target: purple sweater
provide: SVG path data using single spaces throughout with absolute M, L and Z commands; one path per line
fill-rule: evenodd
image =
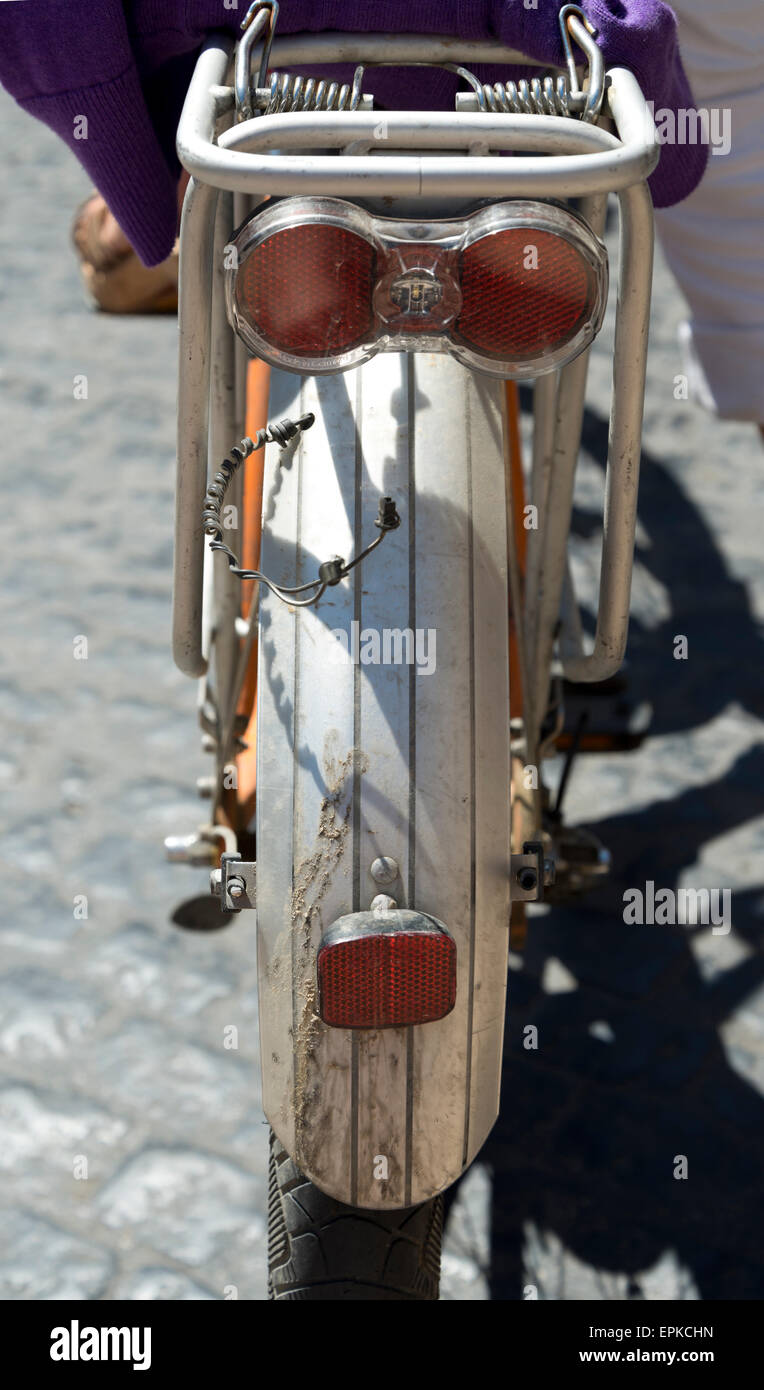
M 67 142 L 91 177 L 145 263 L 156 264 L 168 254 L 175 238 L 177 165 L 174 152 L 175 132 L 194 57 L 208 32 L 216 30 L 238 31 L 248 0 L 183 0 L 60 0 L 4 0 L 0 5 L 0 81 L 27 111 L 47 124 Z M 454 34 L 467 39 L 493 38 L 552 65 L 563 63 L 557 15 L 563 0 L 538 0 L 535 9 L 520 0 L 281 0 L 278 32 L 334 30 Z M 583 8 L 596 29 L 607 63 L 629 66 L 656 108 L 690 107 L 693 101 L 678 54 L 676 20 L 662 0 L 584 0 Z M 380 105 L 395 109 L 450 108 L 458 81 L 447 72 L 419 70 L 414 88 L 407 70 L 381 69 L 373 73 L 373 91 Z M 707 147 L 666 145 L 650 184 L 657 207 L 679 202 L 697 186 L 706 165 Z M 502 68 L 475 68 L 484 81 L 502 76 Z

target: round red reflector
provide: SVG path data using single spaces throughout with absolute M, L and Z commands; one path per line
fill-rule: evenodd
M 456 337 L 466 345 L 486 355 L 507 360 L 532 360 L 561 348 L 577 334 L 592 315 L 597 299 L 597 281 L 594 269 L 577 247 L 556 233 L 528 227 L 501 230 L 476 239 L 463 251 L 461 271 L 462 311 L 456 325 Z
M 424 930 L 386 929 L 379 921 L 373 929 L 324 941 L 318 953 L 319 1005 L 321 1018 L 331 1026 L 345 1028 L 382 1028 L 407 1026 L 434 1021 L 447 1015 L 454 1006 L 456 989 L 456 944 L 446 930 Z M 392 923 L 398 914 L 389 914 Z
M 337 356 L 355 347 L 371 332 L 373 321 L 371 298 L 375 274 L 376 251 L 368 241 L 351 230 L 325 223 L 303 223 L 274 232 L 250 251 L 238 271 L 236 295 L 240 308 L 256 332 L 276 349 L 297 357 L 318 358 Z

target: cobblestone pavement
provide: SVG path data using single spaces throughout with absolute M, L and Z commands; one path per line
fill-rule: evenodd
M 2 465 L 8 524 L 2 555 L 2 669 L 0 676 L 3 895 L 0 989 L 0 1160 L 6 1209 L 0 1221 L 0 1295 L 13 1299 L 263 1299 L 266 1132 L 259 1105 L 253 926 L 247 917 L 213 936 L 180 932 L 169 920 L 179 899 L 202 890 L 200 877 L 162 863 L 161 837 L 199 822 L 193 782 L 205 769 L 195 730 L 195 692 L 170 663 L 169 632 L 176 326 L 174 321 L 118 320 L 88 314 L 67 243 L 71 211 L 89 187 L 65 149 L 0 95 L 4 131 L 0 371 L 3 404 Z M 514 959 L 502 1116 L 484 1152 L 453 1197 L 444 1262 L 445 1299 L 580 1299 L 762 1297 L 764 1274 L 759 1229 L 764 1073 L 764 970 L 762 966 L 762 658 L 761 450 L 751 427 L 716 424 L 674 394 L 679 297 L 658 264 L 630 668 L 634 696 L 653 700 L 651 736 L 636 754 L 587 758 L 573 774 L 569 818 L 592 825 L 614 852 L 613 882 L 575 909 L 535 913 L 524 960 Z M 622 925 L 622 893 L 651 879 L 659 886 L 731 887 L 733 930 Z M 602 471 L 589 460 L 582 470 L 576 519 L 575 573 L 585 589 L 595 568 Z M 593 456 L 603 457 L 610 371 L 606 339 L 595 351 L 584 442 Z M 688 660 L 673 660 L 675 635 L 688 636 Z M 238 1028 L 238 1049 L 224 1048 L 224 1029 Z M 528 1023 L 538 1028 L 538 1049 L 525 1050 Z M 674 1178 L 678 1154 L 687 1156 L 687 1180 Z M 87 399 L 75 399 L 75 377 L 87 377 Z M 85 636 L 88 660 L 75 659 L 75 639 Z

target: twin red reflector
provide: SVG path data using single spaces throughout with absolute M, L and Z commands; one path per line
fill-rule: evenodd
M 339 199 L 285 198 L 250 217 L 235 237 L 226 280 L 229 319 L 254 353 L 278 366 L 313 373 L 344 370 L 387 348 L 446 350 L 470 367 L 503 377 L 536 375 L 562 365 L 588 345 L 601 325 L 607 294 L 607 256 L 602 244 L 579 216 L 554 204 L 512 201 L 452 221 L 404 222 L 373 216 Z
M 340 917 L 325 936 L 318 953 L 319 1013 L 324 1022 L 333 1027 L 378 1029 L 428 1023 L 446 1016 L 454 1007 L 456 991 L 456 943 L 443 924 L 428 915 L 402 908 L 380 913 L 359 912 Z
M 304 224 L 283 229 L 260 243 L 245 260 L 240 273 L 240 298 L 251 320 L 274 348 L 293 355 L 310 357 L 318 353 L 328 358 L 356 346 L 368 329 L 375 260 L 373 247 L 363 238 L 340 226 Z

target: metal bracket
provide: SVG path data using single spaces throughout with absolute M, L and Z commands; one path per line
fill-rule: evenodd
M 210 877 L 210 890 L 213 895 L 219 897 L 222 911 L 237 912 L 247 908 L 254 909 L 256 905 L 256 862 L 242 862 L 240 853 L 222 853 L 220 867 L 212 871 Z
M 253 118 L 254 112 L 252 102 L 250 65 L 252 48 L 263 38 L 263 46 L 255 88 L 264 88 L 278 12 L 278 0 L 256 0 L 250 6 L 241 25 L 243 33 L 236 52 L 234 81 L 235 91 L 236 119 L 240 121 Z
M 165 854 L 168 862 L 184 863 L 194 867 L 207 867 L 216 862 L 219 851 L 219 841 L 222 840 L 230 854 L 237 843 L 235 833 L 229 827 L 214 825 L 201 825 L 196 833 L 166 836 L 164 842 Z
M 553 884 L 555 875 L 554 862 L 544 857 L 544 847 L 542 841 L 529 841 L 524 843 L 522 854 L 511 854 L 512 895 L 515 901 L 542 901 L 544 896 L 544 887 Z
M 596 31 L 580 7 L 574 4 L 565 4 L 558 15 L 570 86 L 570 98 L 574 107 L 582 107 L 581 118 L 587 122 L 595 122 L 599 115 L 605 91 L 605 76 L 603 55 L 595 41 Z M 588 62 L 588 91 L 579 88 L 576 65 L 571 46 L 571 37 L 575 38 L 578 45 L 585 54 Z

